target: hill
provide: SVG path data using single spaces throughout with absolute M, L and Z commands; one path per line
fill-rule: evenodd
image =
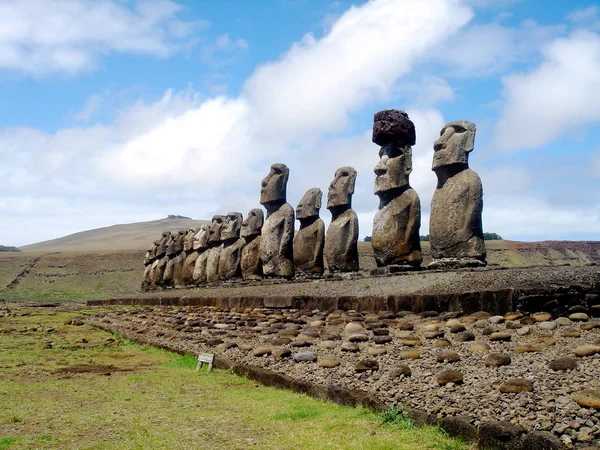
M 121 224 L 75 233 L 59 238 L 23 246 L 19 249 L 24 252 L 49 252 L 82 251 L 95 252 L 129 250 L 144 250 L 150 247 L 153 241 L 157 240 L 162 232 L 167 230 L 173 232 L 210 223 L 209 221 L 180 218 L 168 218 L 159 220 L 129 224 Z

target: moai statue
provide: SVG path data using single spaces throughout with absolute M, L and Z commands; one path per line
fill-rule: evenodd
M 326 234 L 324 250 L 325 257 L 330 272 L 351 272 L 359 270 L 358 248 L 357 246 L 359 227 L 357 215 L 351 208 L 351 204 L 357 173 L 352 167 L 342 167 L 337 170 L 333 180 L 329 186 L 327 208 L 332 213 L 332 219 Z
M 168 260 L 163 277 L 163 287 L 174 287 L 175 277 L 179 276 L 178 266 L 180 262 L 178 258 L 183 250 L 183 242 L 187 233 L 185 230 L 180 230 L 167 249 L 167 254 Z
M 193 244 L 194 236 L 197 232 L 197 228 L 190 228 L 187 232 L 183 240 L 183 251 L 179 254 L 174 275 L 174 283 L 175 287 L 183 287 L 191 284 L 193 273 L 193 264 L 191 267 L 191 271 L 187 260 L 188 256 L 192 256 L 193 250 Z
M 421 219 L 420 199 L 409 183 L 409 176 L 412 171 L 412 146 L 416 144 L 415 126 L 404 111 L 394 110 L 384 110 L 375 114 L 374 119 L 372 141 L 381 147 L 379 151 L 379 161 L 375 168 L 375 187 L 374 192 L 380 199 L 379 207 L 373 221 L 372 246 L 376 262 L 378 267 L 387 267 L 392 271 L 419 267 L 422 261 L 419 232 Z
M 241 230 L 241 236 L 244 240 L 245 244 L 242 250 L 241 262 L 240 263 L 242 275 L 245 280 L 259 280 L 263 278 L 262 265 L 260 258 L 260 246 L 262 238 L 261 233 L 264 221 L 264 214 L 261 208 L 251 209 L 246 218 L 242 223 Z
M 288 167 L 284 164 L 273 164 L 269 173 L 263 180 L 261 186 L 261 198 L 260 203 L 267 209 L 267 218 L 263 225 L 260 251 L 264 277 L 290 278 L 294 277 L 293 249 L 294 227 L 294 210 L 286 201 L 286 190 L 289 173 Z
M 208 252 L 206 264 L 206 282 L 211 283 L 217 283 L 219 280 L 219 265 L 220 257 L 223 246 L 221 239 L 221 233 L 226 217 L 222 215 L 214 215 L 212 221 L 208 241 L 210 248 Z
M 206 282 L 207 276 L 206 270 L 209 252 L 210 248 L 208 242 L 211 226 L 204 224 L 200 228 L 194 237 L 193 249 L 197 255 L 195 260 L 192 280 L 194 284 L 201 284 Z
M 473 150 L 476 127 L 474 123 L 467 121 L 455 121 L 446 124 L 441 130 L 440 138 L 435 141 L 432 169 L 436 174 L 438 181 L 431 203 L 430 224 L 430 237 L 431 253 L 434 260 L 431 267 L 447 267 L 484 266 L 486 262 L 486 254 L 482 224 L 483 194 L 481 179 L 468 165 L 468 154 Z
M 156 286 L 163 286 L 163 281 L 164 274 L 168 261 L 167 250 L 173 241 L 173 237 L 170 231 L 162 233 L 157 252 L 157 258 L 154 264 L 153 275 L 153 284 Z
M 243 219 L 242 213 L 237 212 L 229 212 L 226 217 L 226 221 L 221 232 L 221 240 L 223 243 L 223 248 L 220 255 L 219 266 L 219 276 L 221 280 L 227 280 L 241 277 L 241 262 L 242 252 L 245 242 L 240 236 L 240 231 Z
M 158 247 L 159 241 L 154 241 L 153 245 L 146 253 L 144 260 L 144 264 L 145 268 L 142 283 L 142 290 L 148 290 L 153 288 L 152 283 L 152 265 L 156 258 L 156 254 Z
M 324 264 L 323 257 L 325 237 L 325 226 L 323 221 L 319 216 L 319 211 L 321 207 L 322 197 L 322 191 L 317 188 L 312 188 L 305 193 L 297 207 L 296 212 L 296 217 L 300 222 L 300 228 L 294 237 L 294 261 L 296 268 L 303 272 L 308 273 L 322 275 L 324 271 Z

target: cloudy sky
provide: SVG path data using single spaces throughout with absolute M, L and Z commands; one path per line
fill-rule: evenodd
M 23 245 L 91 228 L 163 218 L 172 213 L 203 219 L 230 211 L 244 212 L 258 206 L 260 183 L 274 161 L 289 165 L 288 201 L 295 206 L 307 188 L 320 187 L 325 193 L 337 167 L 351 165 L 359 172 L 353 206 L 360 218 L 361 238 L 368 234 L 378 202 L 372 191 L 378 148 L 370 139 L 373 113 L 382 109 L 405 109 L 417 127 L 411 183 L 421 198 L 423 213 L 422 235 L 428 232 L 429 206 L 436 180 L 431 168 L 432 145 L 444 123 L 462 118 L 476 123 L 478 132 L 469 165 L 481 176 L 484 188 L 484 229 L 514 240 L 573 239 L 600 240 L 600 9 L 594 0 L 547 2 L 520 0 L 259 0 L 253 1 L 131 0 L 0 0 L 0 220 L 1 245 Z

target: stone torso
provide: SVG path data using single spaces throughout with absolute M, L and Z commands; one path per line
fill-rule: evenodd
M 219 266 L 220 256 L 223 248 L 222 243 L 216 246 L 211 248 L 206 252 L 208 252 L 206 264 L 206 281 L 209 283 L 215 283 L 219 281 Z
M 378 266 L 386 266 L 394 264 L 407 265 L 420 265 L 422 258 L 419 236 L 420 220 L 420 201 L 418 195 L 413 189 L 409 188 L 377 211 L 373 223 L 372 245 L 376 261 Z
M 324 252 L 328 267 L 331 272 L 347 272 L 359 270 L 357 241 L 358 241 L 358 219 L 356 214 L 351 208 L 342 213 L 334 220 L 329 225 L 326 235 Z
M 240 263 L 242 275 L 245 280 L 253 279 L 257 280 L 262 278 L 262 264 L 260 258 L 260 249 L 262 237 L 259 235 L 245 245 L 242 249 L 242 254 Z
M 435 190 L 431 204 L 430 227 L 430 237 L 431 251 L 433 259 L 448 258 L 472 258 L 484 261 L 486 254 L 482 226 L 483 193 L 481 180 L 475 172 L 469 169 L 465 169 L 450 178 Z
M 240 266 L 243 248 L 245 243 L 243 239 L 236 239 L 233 243 L 224 246 L 221 252 L 219 262 L 219 276 L 221 280 L 233 279 L 241 277 L 241 266 Z
M 324 255 L 325 227 L 324 222 L 318 217 L 313 223 L 297 231 L 294 238 L 294 262 L 299 271 L 322 274 L 324 270 L 323 253 Z
M 271 214 L 266 220 L 262 228 L 261 251 L 261 259 L 263 267 L 263 272 L 265 276 L 289 278 L 293 277 L 294 273 L 293 252 L 294 224 L 294 211 L 291 205 L 285 203 L 276 211 Z
M 208 256 L 210 252 L 210 249 L 200 249 L 198 252 L 198 256 L 195 263 L 193 274 L 193 284 L 199 284 L 207 282 L 207 266 Z

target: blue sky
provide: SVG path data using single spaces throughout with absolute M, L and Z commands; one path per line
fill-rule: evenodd
M 325 191 L 337 167 L 351 164 L 359 171 L 353 205 L 360 218 L 361 237 L 368 234 L 378 202 L 372 191 L 378 147 L 369 141 L 373 113 L 384 108 L 405 109 L 416 124 L 417 139 L 411 183 L 421 198 L 423 217 L 422 234 L 427 234 L 429 206 L 436 179 L 431 169 L 432 145 L 444 122 L 461 119 L 475 121 L 478 130 L 470 165 L 482 178 L 484 189 L 484 229 L 514 240 L 573 239 L 600 240 L 600 8 L 592 1 L 549 2 L 517 0 L 396 0 L 350 1 L 302 0 L 210 1 L 60 0 L 53 3 L 36 0 L 0 0 L 0 167 L 4 188 L 0 203 L 0 231 L 5 245 L 23 245 L 91 228 L 160 218 L 173 213 L 204 219 L 233 210 L 244 213 L 258 205 L 260 182 L 273 162 L 284 162 L 291 168 L 287 199 L 294 207 L 306 190 L 315 186 Z M 325 209 L 320 213 L 327 222 L 330 216 Z

